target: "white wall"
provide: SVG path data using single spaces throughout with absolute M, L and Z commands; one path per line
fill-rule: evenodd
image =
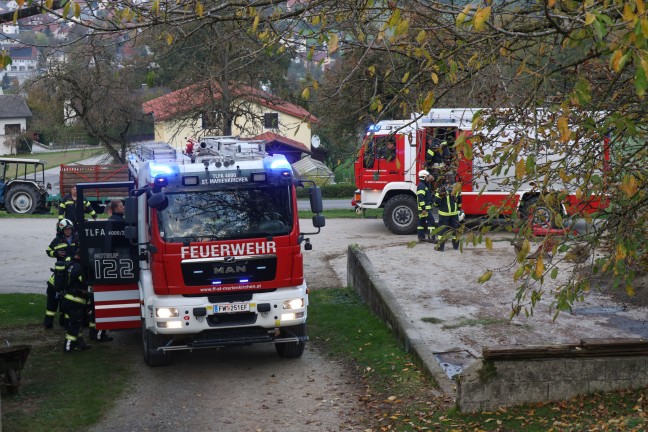
M 16 153 L 10 147 L 8 143 L 6 143 L 5 129 L 5 125 L 20 124 L 21 132 L 26 130 L 26 118 L 13 118 L 11 119 L 0 119 L 0 154 L 7 154 Z

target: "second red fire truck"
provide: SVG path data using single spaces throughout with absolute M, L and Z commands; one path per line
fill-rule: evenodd
M 509 170 L 498 170 L 492 157 L 499 144 L 521 139 L 533 139 L 535 133 L 528 125 L 521 121 L 503 127 L 480 132 L 491 139 L 490 145 L 482 146 L 482 153 L 475 152 L 470 158 L 463 156 L 461 149 L 454 145 L 459 139 L 472 147 L 474 118 L 480 110 L 467 108 L 432 109 L 426 116 L 404 120 L 387 120 L 379 122 L 368 129 L 355 164 L 356 194 L 352 203 L 358 212 L 368 209 L 384 209 L 383 218 L 386 227 L 395 234 L 415 234 L 418 219 L 416 193 L 418 178 L 417 173 L 424 168 L 430 170 L 430 161 L 426 161 L 426 154 L 432 141 L 440 147 L 434 149 L 441 159 L 438 171 L 435 163 L 431 169 L 436 176 L 447 176 L 447 183 L 460 183 L 463 203 L 462 209 L 467 216 L 487 216 L 491 208 L 497 207 L 500 215 L 509 215 L 517 211 L 522 219 L 531 219 L 536 227 L 536 235 L 550 230 L 554 214 L 590 213 L 601 207 L 600 199 L 578 197 L 574 190 L 573 184 L 555 183 L 541 189 L 537 182 L 529 181 L 514 188 L 510 179 L 514 174 Z M 569 190 L 565 201 L 551 208 L 540 200 L 541 194 L 551 191 Z M 538 164 L 562 161 L 564 156 L 539 147 L 534 156 Z M 601 171 L 610 154 L 603 141 L 601 163 L 595 170 Z M 395 142 L 395 157 L 387 155 L 385 148 L 388 141 Z

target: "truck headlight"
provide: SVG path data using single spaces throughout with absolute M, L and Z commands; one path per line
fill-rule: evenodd
M 283 309 L 285 310 L 296 309 L 300 309 L 304 307 L 304 299 L 302 298 L 296 298 L 298 299 L 285 300 L 283 303 Z
M 177 317 L 179 316 L 178 309 L 176 308 L 167 307 L 164 307 L 160 308 L 156 308 L 156 317 L 161 318 L 168 318 Z

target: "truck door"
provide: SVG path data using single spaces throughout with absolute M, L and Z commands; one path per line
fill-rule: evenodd
M 369 137 L 365 140 L 361 152 L 360 157 L 362 161 L 361 166 L 361 171 L 358 177 L 358 186 L 362 189 L 383 189 L 386 184 L 397 181 L 403 181 L 403 173 L 405 137 L 401 134 L 394 135 L 384 135 Z
M 103 330 L 137 328 L 141 327 L 141 319 L 140 298 L 138 286 L 139 270 L 139 264 L 137 247 L 131 244 L 125 235 L 126 222 L 122 220 L 109 220 L 85 221 L 77 208 L 77 220 L 84 221 L 79 224 L 79 240 L 81 247 L 81 261 L 84 266 L 87 280 L 92 286 L 94 294 L 95 320 L 97 330 Z M 114 183 L 106 182 L 104 183 L 83 183 L 77 184 L 78 202 L 83 202 L 83 189 L 91 187 L 95 188 L 99 185 L 127 185 L 132 187 L 132 182 Z M 127 190 L 124 195 L 129 195 Z

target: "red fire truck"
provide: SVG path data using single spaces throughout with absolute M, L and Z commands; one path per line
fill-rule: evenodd
M 500 144 L 522 139 L 542 138 L 527 122 L 521 121 L 478 133 L 489 138 L 490 144 L 481 147 L 484 153 L 474 155 L 470 158 L 463 157 L 461 150 L 454 145 L 459 138 L 471 146 L 473 119 L 479 109 L 458 108 L 454 109 L 432 109 L 426 116 L 404 120 L 386 120 L 371 126 L 367 132 L 355 163 L 355 178 L 357 189 L 352 205 L 360 212 L 367 209 L 384 209 L 383 220 L 388 229 L 395 234 L 412 234 L 416 232 L 417 220 L 416 190 L 418 181 L 417 172 L 430 167 L 425 163 L 428 140 L 434 140 L 443 144 L 438 150 L 445 158 L 443 166 L 450 166 L 453 161 L 449 183 L 460 182 L 463 202 L 462 208 L 466 215 L 475 217 L 488 215 L 489 208 L 494 206 L 501 207 L 500 215 L 509 215 L 517 211 L 522 219 L 532 221 L 535 235 L 540 235 L 556 229 L 551 222 L 554 214 L 591 213 L 603 206 L 600 199 L 590 197 L 586 199 L 576 197 L 574 184 L 553 184 L 549 189 L 539 190 L 537 183 L 532 181 L 523 184 L 514 190 L 510 179 L 513 175 L 510 170 L 497 170 L 491 157 Z M 540 201 L 541 194 L 550 190 L 570 190 L 566 201 L 551 208 L 545 203 Z M 537 163 L 564 163 L 564 155 L 540 148 L 534 151 L 534 157 Z M 387 157 L 385 147 L 388 140 L 396 143 L 396 157 Z M 610 159 L 605 138 L 604 145 L 602 164 Z M 441 175 L 449 176 L 448 170 L 440 169 Z M 572 159 L 571 164 L 579 163 Z
M 322 212 L 321 190 L 313 185 L 309 191 L 315 232 L 307 233 L 300 231 L 295 187 L 303 187 L 303 183 L 295 179 L 290 165 L 283 155 L 267 155 L 263 142 L 244 141 L 229 137 L 202 138 L 192 157 L 181 154 L 167 144 L 157 143 L 142 144 L 129 155 L 128 162 L 133 182 L 77 183 L 81 202 L 84 190 L 123 187 L 126 212 L 124 221 L 104 220 L 84 222 L 81 228 L 82 260 L 93 288 L 97 330 L 141 328 L 145 362 L 152 367 L 168 364 L 170 351 L 220 347 L 258 343 L 273 343 L 281 357 L 300 357 L 307 340 L 306 329 L 308 291 L 303 272 L 302 244 L 307 251 L 313 247 L 306 235 L 319 233 L 325 222 Z

